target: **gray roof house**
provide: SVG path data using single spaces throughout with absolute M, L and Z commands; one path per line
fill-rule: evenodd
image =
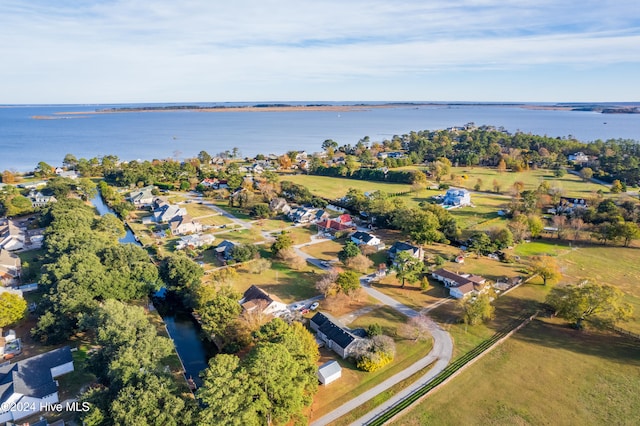
M 376 236 L 372 234 L 362 231 L 358 231 L 350 236 L 351 241 L 358 245 L 362 244 L 372 246 L 377 246 L 381 244 L 381 240 Z
M 58 389 L 56 378 L 74 370 L 73 361 L 70 348 L 67 346 L 10 364 L 0 365 L 0 422 L 6 422 L 15 421 L 35 414 L 47 404 L 55 404 L 59 402 Z
M 233 258 L 232 251 L 236 244 L 228 240 L 224 240 L 215 248 L 216 254 L 224 260 L 230 260 Z
M 129 200 L 137 207 L 141 207 L 150 205 L 153 201 L 155 197 L 152 193 L 154 186 L 150 185 L 145 187 L 138 189 L 129 193 Z
M 419 260 L 423 260 L 424 256 L 424 252 L 422 248 L 411 244 L 406 242 L 395 242 L 391 247 L 388 252 L 390 259 L 394 260 L 397 255 L 402 252 L 408 252 L 415 258 Z
M 181 208 L 176 205 L 173 205 L 163 201 L 157 202 L 159 203 L 154 203 L 156 207 L 153 212 L 153 220 L 158 223 L 169 222 L 177 216 L 184 216 L 188 214 L 185 208 Z
M 351 332 L 351 331 L 340 326 L 338 322 L 327 314 L 318 312 L 310 319 L 310 327 L 317 333 L 317 337 L 326 344 L 326 347 L 336 352 L 343 358 L 349 357 L 356 341 L 360 338 Z

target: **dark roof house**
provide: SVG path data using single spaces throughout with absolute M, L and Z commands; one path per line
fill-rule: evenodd
M 360 338 L 354 335 L 351 331 L 340 326 L 337 321 L 332 318 L 327 314 L 317 312 L 312 318 L 310 322 L 310 327 L 315 331 L 316 331 L 320 340 L 324 341 L 327 347 L 328 348 L 333 350 L 343 358 L 350 356 L 350 353 L 353 347 L 354 342 Z

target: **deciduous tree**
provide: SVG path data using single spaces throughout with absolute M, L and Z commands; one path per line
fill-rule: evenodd
M 549 282 L 553 282 L 558 280 L 562 277 L 559 266 L 556 259 L 550 256 L 543 255 L 534 257 L 532 262 L 530 266 L 533 273 L 537 274 L 543 279 L 543 283 L 545 286 Z
M 392 268 L 396 273 L 397 277 L 401 280 L 401 288 L 405 288 L 405 282 L 413 283 L 418 281 L 424 269 L 424 265 L 422 261 L 414 257 L 408 251 L 399 252 L 394 260 Z
M 585 282 L 580 284 L 553 288 L 549 294 L 546 301 L 555 309 L 558 316 L 574 323 L 577 328 L 582 328 L 586 322 L 595 327 L 602 328 L 613 325 L 617 322 L 627 320 L 631 317 L 632 311 L 631 305 L 622 301 L 624 294 L 618 289 L 609 285 Z
M 16 294 L 7 292 L 0 294 L 0 329 L 6 326 L 14 323 L 23 318 L 27 309 L 27 303 L 22 297 Z

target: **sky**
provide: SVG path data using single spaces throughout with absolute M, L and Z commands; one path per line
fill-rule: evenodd
M 306 101 L 392 101 L 605 102 L 640 101 L 640 2 L 636 0 L 382 0 L 230 0 L 1 0 L 0 5 L 0 104 L 81 103 Z

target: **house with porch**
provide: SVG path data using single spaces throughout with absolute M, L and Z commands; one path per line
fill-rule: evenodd
M 188 214 L 185 208 L 182 208 L 176 205 L 172 205 L 165 201 L 160 199 L 153 200 L 153 207 L 152 220 L 157 223 L 165 223 L 169 222 L 173 219 L 178 216 L 184 216 Z
M 25 246 L 26 235 L 25 230 L 21 227 L 17 221 L 10 219 L 0 219 L 0 248 L 9 251 L 17 251 L 23 249 Z
M 7 363 L 0 366 L 0 422 L 14 422 L 37 413 L 48 404 L 55 404 L 59 402 L 57 378 L 74 370 L 73 360 L 70 348 L 66 346 L 42 354 L 13 363 Z
M 54 196 L 48 196 L 41 193 L 43 192 L 37 191 L 32 189 L 29 193 L 27 197 L 31 203 L 33 208 L 43 207 L 49 203 L 58 201 Z
M 358 231 L 350 236 L 350 240 L 357 245 L 361 245 L 374 246 L 376 247 L 381 245 L 381 241 L 378 237 L 373 234 L 366 232 L 362 231 Z
M 0 248 L 0 285 L 9 286 L 19 284 L 21 269 L 21 259 L 16 254 Z
M 465 189 L 455 188 L 451 188 L 447 190 L 447 191 L 443 199 L 443 206 L 461 207 L 471 205 L 471 200 L 469 191 Z

